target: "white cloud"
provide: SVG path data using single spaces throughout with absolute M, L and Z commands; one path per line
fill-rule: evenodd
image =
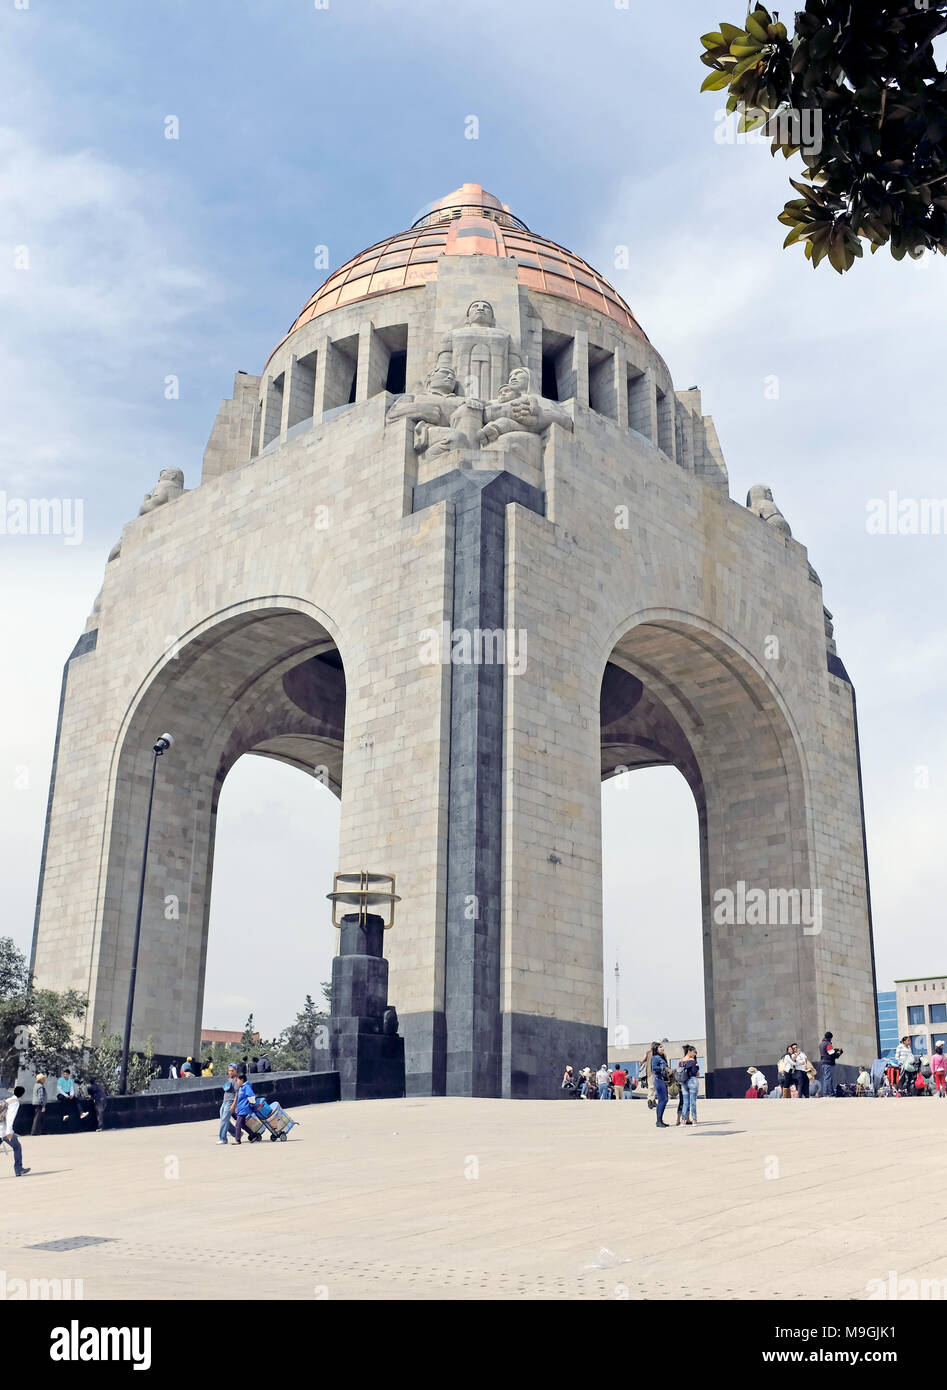
M 196 263 L 176 216 L 174 186 L 120 167 L 94 151 L 51 152 L 10 128 L 0 128 L 0 304 L 7 331 L 0 353 L 0 371 L 16 408 L 0 418 L 0 448 L 5 486 L 16 494 L 58 481 L 93 489 L 128 465 L 128 387 L 138 364 L 152 357 L 171 364 L 179 359 L 184 319 L 206 310 L 219 290 L 214 275 Z M 140 413 L 134 423 L 136 456 L 161 449 L 160 432 Z

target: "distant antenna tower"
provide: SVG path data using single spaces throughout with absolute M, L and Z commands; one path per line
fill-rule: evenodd
M 620 1005 L 620 969 L 617 957 L 614 970 L 615 980 L 615 1021 L 616 1027 L 620 1025 L 621 1014 Z

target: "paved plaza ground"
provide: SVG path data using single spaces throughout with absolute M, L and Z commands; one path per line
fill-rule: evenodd
M 644 1103 L 524 1102 L 457 1099 L 415 1099 L 308 1106 L 294 1112 L 301 1123 L 287 1143 L 218 1148 L 214 1123 L 23 1139 L 30 1177 L 14 1181 L 10 1156 L 0 1159 L 0 1267 L 9 1279 L 82 1279 L 85 1299 L 216 1297 L 309 1299 L 622 1298 L 770 1299 L 789 1296 L 865 1298 L 870 1279 L 947 1279 L 947 1209 L 934 1195 L 943 1169 L 947 1107 L 934 1099 L 702 1102 L 698 1128 L 659 1131 Z M 95 1237 L 101 1243 L 49 1251 L 29 1247 L 79 1237 Z

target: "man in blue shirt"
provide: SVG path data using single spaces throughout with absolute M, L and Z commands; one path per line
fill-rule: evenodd
M 65 1068 L 57 1083 L 57 1102 L 60 1108 L 62 1122 L 65 1123 L 71 1118 L 74 1123 L 78 1123 L 79 1115 L 75 1094 L 75 1084 L 69 1068 Z
M 235 1125 L 234 1132 L 235 1140 L 238 1146 L 241 1142 L 241 1137 L 247 1116 L 252 1113 L 254 1107 L 252 1103 L 255 1095 L 252 1085 L 245 1079 L 237 1090 L 232 1109 L 235 1114 Z

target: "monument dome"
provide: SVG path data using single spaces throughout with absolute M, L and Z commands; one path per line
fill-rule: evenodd
M 308 301 L 279 346 L 295 331 L 323 313 L 381 294 L 422 285 L 437 278 L 439 257 L 481 255 L 516 260 L 519 284 L 539 293 L 553 295 L 602 313 L 648 342 L 647 336 L 624 300 L 606 279 L 578 255 L 533 232 L 502 203 L 478 184 L 466 183 L 435 202 L 407 231 L 399 232 L 360 252 L 332 273 Z

